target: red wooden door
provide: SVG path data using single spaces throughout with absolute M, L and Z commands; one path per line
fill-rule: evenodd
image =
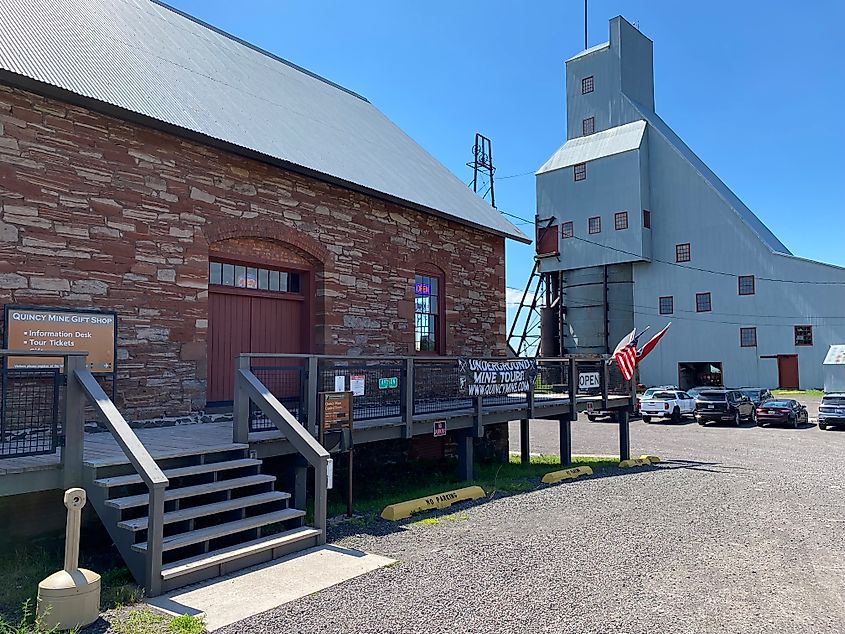
M 779 385 L 780 389 L 799 389 L 799 380 L 798 355 L 778 355 L 777 359 L 778 363 Z
M 207 401 L 212 402 L 227 402 L 233 400 L 235 359 L 238 354 L 253 352 L 280 353 L 304 353 L 308 351 L 308 341 L 303 332 L 305 301 L 278 297 L 255 296 L 248 293 L 209 292 L 208 380 Z M 258 365 L 271 366 L 281 365 L 288 366 L 297 364 L 290 360 L 284 361 L 267 359 Z M 288 382 L 296 385 L 291 378 Z M 276 394 L 282 397 L 288 394 Z
M 238 354 L 250 351 L 250 297 L 241 295 L 224 293 L 209 293 L 208 373 L 208 381 L 207 400 L 211 402 L 216 401 L 226 401 L 233 399 L 234 359 Z
M 302 312 L 303 302 L 299 301 L 264 297 L 250 297 L 250 318 L 249 322 L 250 352 L 285 353 L 306 353 L 306 344 L 302 335 Z

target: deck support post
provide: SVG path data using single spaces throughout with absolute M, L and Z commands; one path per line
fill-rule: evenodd
M 249 396 L 241 386 L 237 378 L 237 374 L 238 370 L 250 370 L 251 364 L 250 358 L 245 355 L 241 354 L 236 357 L 236 378 L 234 382 L 235 387 L 233 405 L 233 442 L 245 444 L 249 443 L 250 401 Z
M 620 460 L 626 460 L 630 459 L 630 438 L 629 415 L 628 409 L 623 408 L 617 409 L 617 416 L 619 427 L 619 436 Z
M 402 403 L 404 424 L 404 438 L 408 439 L 413 438 L 414 394 L 414 387 L 415 383 L 414 374 L 414 357 L 409 357 L 404 360 L 404 367 L 401 399 Z
M 520 438 L 521 460 L 522 465 L 530 463 L 530 440 L 529 419 L 522 419 L 520 422 Z
M 565 417 L 561 417 L 559 420 L 559 433 L 560 455 L 560 461 L 562 468 L 572 463 L 571 421 L 572 421 Z
M 476 396 L 474 403 L 473 430 L 474 437 L 478 438 L 484 438 L 483 413 L 483 396 Z
M 458 480 L 472 480 L 474 476 L 474 449 L 473 445 L 474 437 L 473 431 L 471 429 L 464 432 L 457 432 L 456 437 L 458 448 Z
M 307 430 L 315 437 L 319 437 L 318 402 L 318 357 L 314 356 L 308 356 L 308 370 L 306 400 Z
M 602 360 L 602 371 L 600 375 L 601 379 L 601 408 L 604 412 L 608 410 L 609 375 L 609 365 L 606 360 Z
M 65 375 L 67 379 L 64 420 L 65 445 L 61 452 L 61 456 L 63 471 L 63 488 L 79 487 L 83 486 L 84 434 L 84 426 L 86 395 L 76 377 L 76 370 L 86 371 L 86 356 L 66 356 L 65 361 Z
M 157 483 L 149 488 L 149 496 L 147 550 L 145 554 L 145 589 L 147 596 L 158 596 L 161 592 L 162 582 L 161 573 L 162 569 L 164 500 L 167 483 Z
M 293 507 L 304 511 L 307 507 L 307 473 L 308 463 L 302 455 L 297 455 L 293 458 L 290 473 L 290 481 L 292 484 Z

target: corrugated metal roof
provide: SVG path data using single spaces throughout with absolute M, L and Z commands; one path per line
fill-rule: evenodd
M 597 159 L 636 149 L 641 145 L 646 126 L 645 121 L 638 121 L 605 130 L 588 136 L 575 138 L 568 141 L 556 151 L 536 173 L 537 175 Z
M 153 119 L 346 182 L 521 241 L 529 241 L 521 231 L 477 195 L 366 100 L 304 70 L 160 4 L 145 0 L 18 0 L 0 3 L 0 69 Z
M 667 140 L 678 153 L 695 168 L 702 177 L 772 251 L 787 255 L 792 255 L 789 250 L 771 231 L 738 197 L 682 140 L 658 115 L 644 106 L 637 103 L 625 96 L 627 100 L 649 124 L 655 130 Z
M 822 365 L 845 365 L 845 345 L 841 344 L 831 345 L 827 354 Z
M 570 62 L 598 51 L 606 49 L 610 47 L 610 41 L 588 48 L 573 56 L 566 60 L 566 64 Z

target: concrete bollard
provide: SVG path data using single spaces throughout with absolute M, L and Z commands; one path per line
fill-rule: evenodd
M 37 614 L 44 628 L 64 630 L 86 626 L 97 620 L 99 616 L 101 581 L 100 575 L 88 570 L 78 568 L 79 546 L 81 519 L 81 512 L 86 502 L 86 492 L 80 488 L 72 488 L 65 492 L 64 503 L 68 510 L 67 516 L 64 569 L 51 575 L 38 584 Z

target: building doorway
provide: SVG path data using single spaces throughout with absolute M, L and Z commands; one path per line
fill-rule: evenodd
M 209 263 L 208 385 L 207 402 L 209 406 L 227 405 L 233 401 L 235 358 L 238 354 L 252 352 L 301 354 L 310 352 L 311 345 L 309 292 L 310 276 L 307 271 L 282 269 L 263 264 L 238 262 L 212 258 Z
M 799 377 L 798 354 L 782 354 L 777 356 L 778 372 L 778 381 L 780 389 L 799 389 Z
M 679 388 L 683 390 L 704 386 L 709 387 L 719 387 L 723 386 L 723 374 L 721 362 L 684 362 L 678 364 Z

